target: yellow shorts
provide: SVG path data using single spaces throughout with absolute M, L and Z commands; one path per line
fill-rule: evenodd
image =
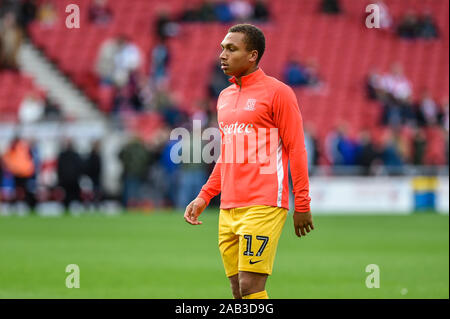
M 257 205 L 254 206 L 226 209 L 221 209 L 219 219 L 219 248 L 227 277 L 235 275 L 240 271 L 244 271 L 260 273 L 271 275 L 278 242 L 287 216 L 287 209 L 278 207 Z

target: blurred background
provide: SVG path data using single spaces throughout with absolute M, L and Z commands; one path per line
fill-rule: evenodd
M 192 120 L 201 120 L 202 128 L 217 127 L 216 110 L 217 95 L 230 83 L 217 64 L 221 42 L 229 27 L 236 23 L 247 22 L 260 26 L 266 37 L 266 51 L 259 65 L 265 72 L 289 84 L 296 93 L 303 117 L 311 180 L 312 210 L 316 213 L 333 211 L 351 213 L 380 212 L 407 214 L 413 211 L 436 211 L 448 214 L 449 52 L 449 2 L 445 0 L 270 0 L 0 0 L 0 214 L 60 214 L 64 212 L 120 212 L 124 210 L 150 211 L 169 209 L 184 211 L 185 206 L 196 196 L 215 164 L 175 164 L 170 159 L 170 149 L 177 142 L 169 139 L 171 129 L 178 127 L 192 128 Z M 380 9 L 380 28 L 366 28 L 366 6 L 374 2 Z M 77 24 L 72 11 L 66 9 L 70 3 L 79 6 L 79 28 L 68 28 L 67 24 Z M 215 207 L 221 202 L 219 196 L 210 203 Z

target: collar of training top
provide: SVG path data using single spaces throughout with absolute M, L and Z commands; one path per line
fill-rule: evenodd
M 264 78 L 265 74 L 261 68 L 259 66 L 258 69 L 251 73 L 247 75 L 241 77 L 241 87 L 245 86 L 250 85 L 257 82 L 261 79 Z M 235 75 L 231 79 L 229 79 L 230 82 L 235 84 L 238 85 Z

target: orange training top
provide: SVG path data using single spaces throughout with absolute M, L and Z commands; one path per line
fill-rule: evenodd
M 35 168 L 31 154 L 29 145 L 24 141 L 19 141 L 14 148 L 8 150 L 3 156 L 3 161 L 7 170 L 14 175 L 20 177 L 26 178 L 31 177 L 34 173 Z
M 309 186 L 308 171 L 302 119 L 295 94 L 289 86 L 274 78 L 267 75 L 259 68 L 248 75 L 241 77 L 241 87 L 237 84 L 235 76 L 230 80 L 233 84 L 222 91 L 219 96 L 217 106 L 219 127 L 221 134 L 221 154 L 207 182 L 202 188 L 198 196 L 202 198 L 209 204 L 210 200 L 221 192 L 221 209 L 225 209 L 255 205 L 262 205 L 282 207 L 289 209 L 288 166 L 289 160 L 293 186 L 293 191 L 295 198 L 295 212 L 308 212 L 310 208 Z

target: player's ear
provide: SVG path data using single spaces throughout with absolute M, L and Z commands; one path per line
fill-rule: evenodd
M 253 50 L 250 52 L 250 56 L 249 61 L 252 62 L 256 62 L 258 57 L 258 52 L 257 50 Z

